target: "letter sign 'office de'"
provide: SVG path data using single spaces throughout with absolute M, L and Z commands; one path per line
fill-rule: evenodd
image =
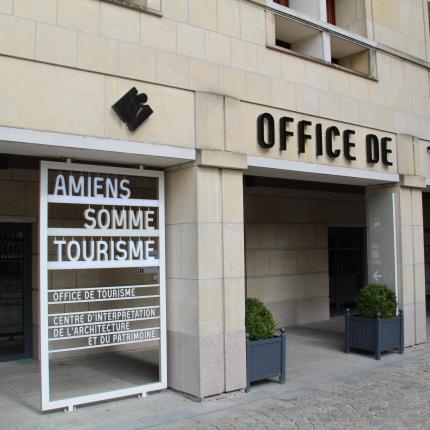
M 278 144 L 275 138 L 276 134 L 275 120 L 272 114 L 266 112 L 259 115 L 257 119 L 257 140 L 260 147 L 265 150 L 270 150 L 277 144 L 280 152 L 287 151 L 290 139 L 295 135 L 297 143 L 297 153 L 303 154 L 313 150 L 317 158 L 326 155 L 330 159 L 334 160 L 341 156 L 348 162 L 357 160 L 355 153 L 356 148 L 356 144 L 353 140 L 356 131 L 348 128 L 341 130 L 339 126 L 331 125 L 324 128 L 321 123 L 314 124 L 308 120 L 299 120 L 294 127 L 295 118 L 283 116 L 279 119 L 278 131 L 279 140 Z M 392 150 L 389 145 L 393 138 L 387 137 L 379 137 L 374 134 L 366 134 L 364 142 L 358 143 L 365 146 L 366 162 L 369 166 L 380 164 L 385 167 L 393 166 L 393 161 L 391 160 Z
M 167 387 L 165 291 L 164 244 L 164 172 L 137 169 L 54 162 L 41 162 L 40 239 L 40 295 L 41 389 L 42 410 L 72 408 L 76 405 L 132 395 L 140 395 Z M 97 368 L 108 369 L 109 378 L 98 378 Z M 67 361 L 68 366 L 60 365 L 58 359 Z M 84 371 L 90 367 L 94 370 L 89 374 Z M 63 221 L 55 219 L 60 213 Z

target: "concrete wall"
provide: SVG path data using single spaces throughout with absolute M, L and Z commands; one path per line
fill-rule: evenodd
M 311 189 L 294 188 L 294 181 L 282 186 L 280 181 L 277 187 L 258 185 L 244 188 L 246 267 L 247 297 L 257 297 L 263 300 L 272 312 L 279 327 L 329 319 L 328 233 L 328 226 L 365 225 L 366 221 L 364 194 L 357 194 L 335 191 L 318 191 L 317 184 Z
M 0 109 L 0 124 L 13 126 L 164 143 L 181 146 L 192 146 L 192 94 L 188 95 L 178 90 L 206 91 L 236 97 L 240 99 L 394 132 L 404 133 L 430 139 L 430 110 L 428 69 L 382 51 L 377 52 L 377 81 L 367 80 L 344 71 L 266 48 L 267 29 L 264 8 L 254 3 L 236 0 L 164 0 L 162 17 L 136 11 L 98 0 L 75 0 L 73 8 L 68 0 L 7 0 L 0 3 L 0 90 L 4 101 Z M 376 30 L 368 33 L 368 37 L 401 49 L 406 53 L 424 59 L 425 41 L 428 30 L 424 25 L 426 13 L 420 1 L 393 0 L 373 1 L 373 9 L 368 0 L 366 4 L 366 17 L 370 19 L 373 10 Z M 166 119 L 162 125 L 154 115 L 145 123 L 145 130 L 139 130 L 132 137 L 110 110 L 110 105 L 133 85 L 150 93 L 150 102 L 163 101 L 156 108 Z M 20 88 L 15 87 L 15 76 L 22 76 Z M 69 103 L 57 103 L 60 97 Z
M 400 0 L 371 0 L 371 5 L 367 8 L 373 19 L 373 31 L 372 36 L 375 40 L 395 49 L 428 61 L 429 57 L 428 34 L 429 34 L 428 19 L 427 1 L 415 0 L 416 1 Z
M 335 0 L 335 11 L 336 25 L 357 34 L 367 37 L 367 22 L 370 17 L 366 17 L 365 0 Z

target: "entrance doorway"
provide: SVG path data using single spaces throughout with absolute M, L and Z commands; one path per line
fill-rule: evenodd
M 329 227 L 328 232 L 329 258 L 329 279 L 330 301 L 330 312 L 331 316 L 341 315 L 345 312 L 347 308 L 355 309 L 355 299 L 360 289 L 364 286 L 366 278 L 366 243 L 365 228 L 361 227 Z
M 422 192 L 423 216 L 423 222 L 424 244 L 424 251 L 425 273 L 425 288 L 426 302 L 427 316 L 430 317 L 430 191 Z M 428 318 L 428 323 L 430 323 L 430 318 Z M 427 332 L 430 333 L 429 327 Z
M 31 278 L 31 224 L 0 223 L 0 361 L 31 357 L 32 349 Z
M 424 227 L 424 244 L 425 266 L 425 284 L 426 296 L 430 296 L 430 227 Z

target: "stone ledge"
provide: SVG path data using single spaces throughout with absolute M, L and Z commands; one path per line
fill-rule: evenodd
M 243 154 L 232 152 L 216 150 L 211 150 L 201 149 L 197 151 L 197 159 L 196 164 L 200 166 L 222 168 L 240 170 L 246 170 L 248 166 L 247 161 L 247 156 Z
M 400 175 L 400 184 L 402 187 L 415 188 L 425 189 L 427 185 L 426 184 L 426 178 L 421 176 L 407 175 Z

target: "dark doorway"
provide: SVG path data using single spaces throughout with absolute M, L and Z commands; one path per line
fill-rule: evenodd
M 425 273 L 425 287 L 426 301 L 427 315 L 430 316 L 430 192 L 422 192 L 423 212 L 423 216 L 424 238 L 424 251 Z
M 31 260 L 31 224 L 20 224 L 0 223 L 0 361 L 29 357 L 32 353 L 32 315 Z
M 429 308 L 428 297 L 430 294 L 430 227 L 424 227 L 424 246 L 425 268 L 425 289 L 427 300 L 427 305 Z
M 329 245 L 329 277 L 330 299 L 330 312 L 331 316 L 343 314 L 347 308 L 355 309 L 355 298 L 361 288 L 365 285 L 366 275 L 366 241 L 365 228 L 361 227 L 330 227 L 328 231 Z

